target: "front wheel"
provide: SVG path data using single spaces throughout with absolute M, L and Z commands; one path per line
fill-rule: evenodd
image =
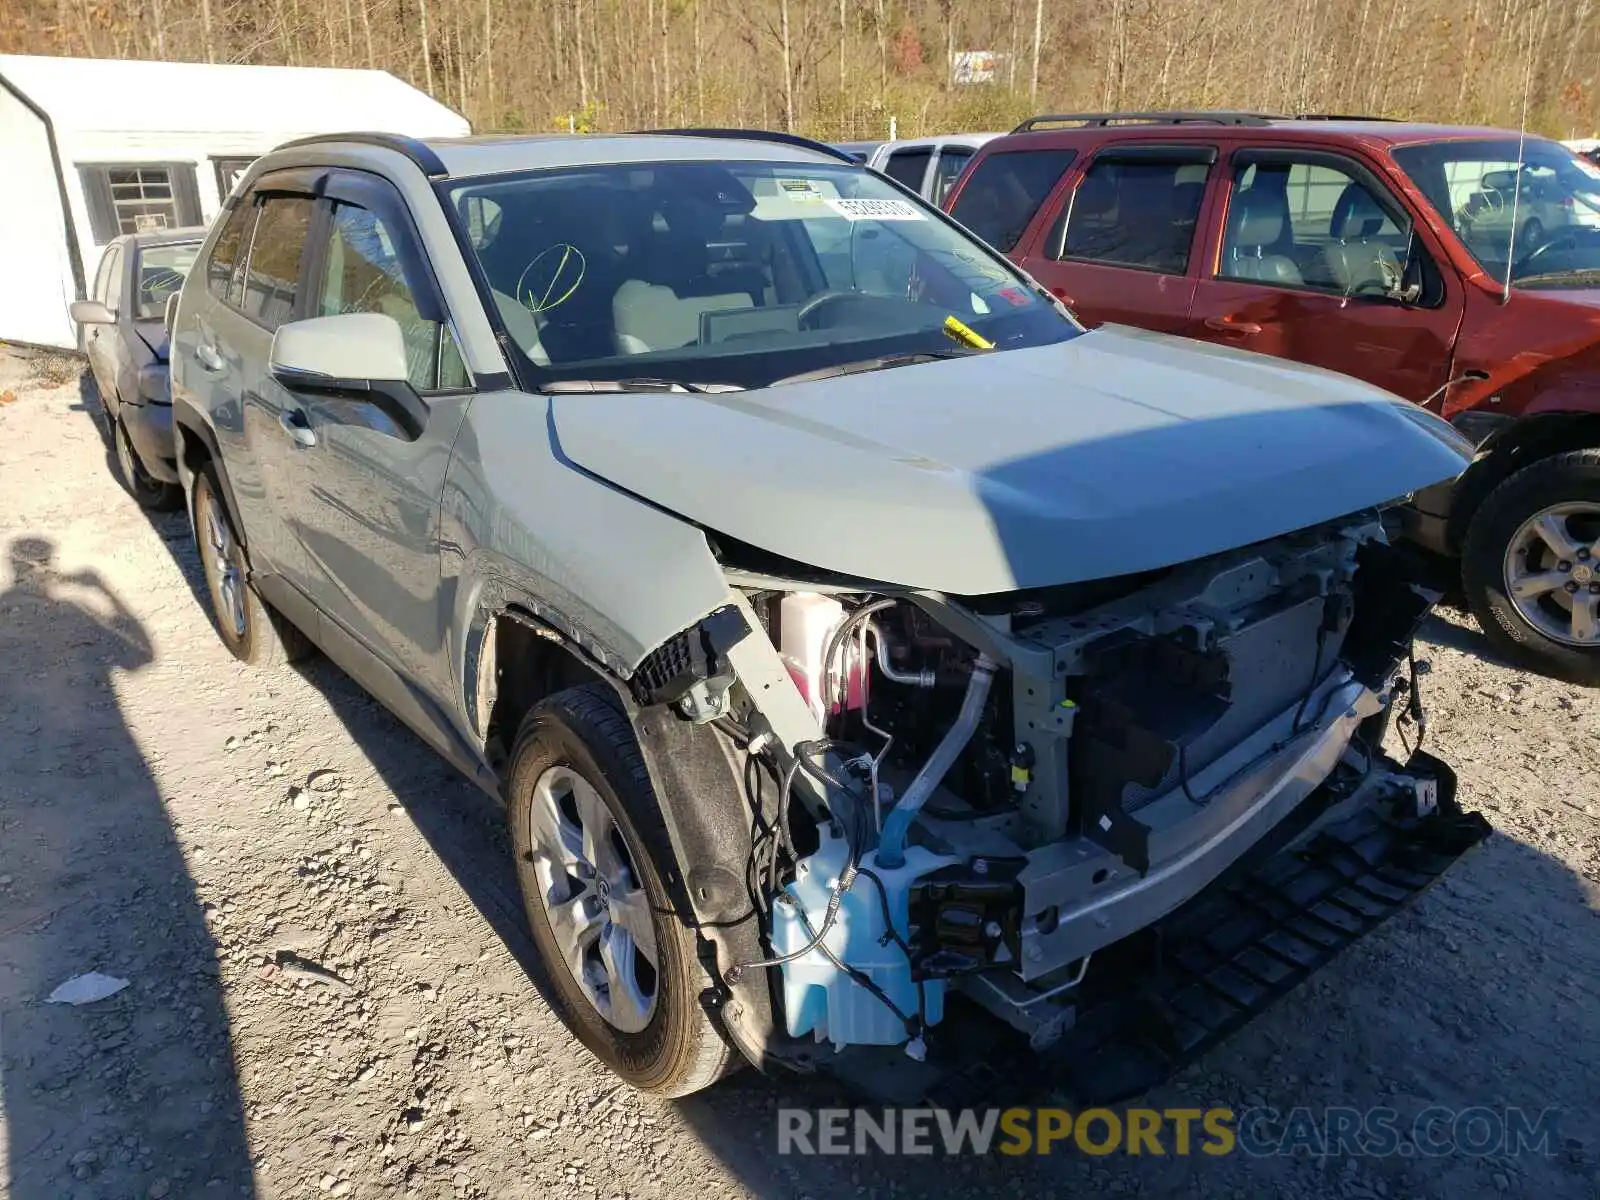
M 686 1096 L 719 1080 L 735 1063 L 732 1049 L 702 1005 L 700 995 L 710 982 L 696 957 L 694 932 L 675 910 L 665 883 L 680 874 L 630 722 L 599 684 L 558 693 L 534 708 L 525 720 L 511 754 L 507 790 L 511 838 L 530 929 L 547 974 L 547 999 L 572 1033 L 609 1069 L 637 1089 L 668 1097 Z
M 1469 603 L 1489 639 L 1509 656 L 1535 670 L 1579 684 L 1600 687 L 1600 450 L 1581 450 L 1532 463 L 1499 485 L 1485 500 L 1472 519 L 1463 546 L 1463 580 Z

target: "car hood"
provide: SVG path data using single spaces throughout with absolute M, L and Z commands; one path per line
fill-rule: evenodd
M 1167 566 L 1277 535 L 1383 503 L 1460 473 L 1467 459 L 1426 429 L 1391 395 L 1330 372 L 1141 331 L 1104 327 L 1062 343 L 740 393 L 553 396 L 553 426 L 561 453 L 580 468 L 706 528 L 791 560 L 861 579 L 968 595 L 1097 579 Z

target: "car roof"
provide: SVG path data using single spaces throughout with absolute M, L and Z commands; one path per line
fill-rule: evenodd
M 1110 139 L 1205 140 L 1225 136 L 1232 140 L 1248 141 L 1270 136 L 1273 140 L 1317 144 L 1357 142 L 1379 148 L 1439 141 L 1515 138 L 1518 131 L 1489 127 L 1398 121 L 1372 117 L 1319 116 L 1287 117 L 1253 114 L 1196 112 L 1171 114 L 1171 119 L 1161 120 L 1159 114 L 1084 114 L 1080 124 L 1049 128 L 1026 129 L 1026 123 L 990 150 L 1078 146 L 1088 139 L 1097 143 Z M 1529 133 L 1529 140 L 1549 140 Z
M 463 138 L 424 139 L 423 144 L 435 153 L 451 179 L 534 169 L 603 164 L 639 164 L 669 161 L 706 162 L 733 160 L 848 165 L 839 152 L 817 144 L 817 148 L 754 136 L 748 138 L 679 134 L 628 134 L 479 135 Z
M 950 133 L 911 139 L 904 139 L 879 143 L 881 147 L 891 152 L 905 148 L 937 147 L 949 143 L 966 143 L 980 146 L 989 141 L 1006 136 L 1004 131 L 992 131 L 975 133 Z

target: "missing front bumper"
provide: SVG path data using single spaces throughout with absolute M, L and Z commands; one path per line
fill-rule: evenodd
M 1114 985 L 1084 990 L 1075 1029 L 1057 1049 L 1070 1056 L 1069 1089 L 1082 1098 L 1106 1103 L 1142 1092 L 1231 1035 L 1422 893 L 1491 832 L 1482 815 L 1443 809 L 1429 816 L 1400 825 L 1367 808 L 1316 834 L 1304 847 L 1279 854 L 1236 878 L 1224 880 L 1160 922 L 1108 952 L 1105 975 L 1116 977 Z
M 1147 1091 L 1251 1021 L 1345 949 L 1412 901 L 1490 834 L 1481 814 L 1460 812 L 1446 768 L 1433 813 L 1402 819 L 1368 806 L 1320 827 L 1302 842 L 1229 872 L 1173 912 L 1097 955 L 1081 987 L 1074 990 L 1070 1029 L 1049 1049 L 1037 1050 L 986 1012 L 953 1003 L 937 1036 L 931 1063 L 895 1073 L 904 1061 L 875 1056 L 871 1073 L 839 1061 L 836 1072 L 888 1101 L 929 1103 L 948 1108 L 1069 1098 L 1078 1105 L 1114 1103 Z

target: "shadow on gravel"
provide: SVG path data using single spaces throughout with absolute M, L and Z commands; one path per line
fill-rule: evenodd
M 62 573 L 49 540 L 25 536 L 9 543 L 10 582 L 0 599 L 0 734 L 11 749 L 0 774 L 0 1113 L 5 1133 L 7 1174 L 0 1192 L 13 1200 L 100 1196 L 253 1195 L 242 1105 L 212 939 L 164 804 L 113 692 L 113 671 L 138 671 L 153 660 L 150 639 L 137 620 L 94 571 Z M 113 996 L 79 1007 L 45 1002 L 57 985 L 92 970 L 130 982 Z
M 91 371 L 85 366 L 77 375 L 78 401 L 70 407 L 72 411 L 86 414 L 100 436 L 105 454 L 105 468 L 115 480 L 118 476 L 115 447 L 110 434 L 110 420 Z
M 1444 646 L 1478 658 L 1487 663 L 1511 669 L 1520 669 L 1497 652 L 1476 624 L 1474 619 L 1462 612 L 1453 614 L 1458 619 L 1452 620 L 1436 612 L 1426 620 L 1419 633 L 1419 640 Z

